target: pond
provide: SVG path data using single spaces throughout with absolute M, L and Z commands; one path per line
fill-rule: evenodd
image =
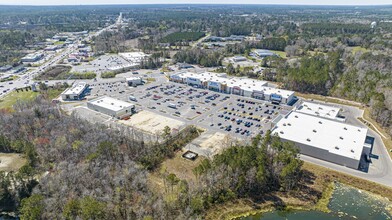
M 355 219 L 378 220 L 385 220 L 392 219 L 392 215 L 387 210 L 388 205 L 392 205 L 388 200 L 354 188 L 340 184 L 337 184 L 329 204 L 330 213 L 325 213 L 317 211 L 292 211 L 288 212 L 280 211 L 275 211 L 242 218 L 242 220 L 277 220 L 281 219 L 288 220 L 334 220 L 338 219 L 349 220 Z

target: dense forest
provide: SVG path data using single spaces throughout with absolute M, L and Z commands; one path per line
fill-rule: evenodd
M 173 44 L 177 42 L 186 42 L 195 41 L 205 36 L 205 33 L 201 32 L 174 32 L 176 33 L 172 33 L 164 37 L 162 40 L 163 43 L 168 43 Z
M 205 67 L 209 67 L 220 66 L 222 65 L 222 61 L 224 57 L 222 54 L 216 51 L 214 52 L 201 49 L 187 49 L 189 50 L 184 50 L 180 51 L 174 55 L 174 61 L 176 62 L 192 64 L 198 64 Z

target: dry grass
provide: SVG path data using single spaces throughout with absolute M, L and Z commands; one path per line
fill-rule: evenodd
M 186 180 L 189 182 L 196 181 L 196 177 L 193 173 L 193 169 L 199 165 L 201 161 L 205 159 L 205 157 L 201 156 L 200 156 L 195 160 L 194 161 L 183 158 L 182 155 L 186 151 L 182 150 L 176 153 L 174 157 L 163 162 L 161 168 L 161 172 L 165 171 L 168 173 L 174 173 L 178 178 Z
M 210 210 L 205 217 L 205 219 L 215 220 L 222 219 L 233 219 L 257 214 L 258 213 L 266 212 L 274 210 L 273 203 L 271 202 L 267 202 L 260 205 L 256 205 L 253 201 L 245 199 L 239 199 L 234 201 L 228 202 L 223 205 L 216 205 L 210 209 Z
M 154 172 L 149 175 L 149 179 L 152 184 L 153 189 L 161 193 L 165 193 L 165 185 L 163 179 L 165 175 L 172 173 L 176 175 L 180 179 L 185 180 L 189 183 L 196 181 L 196 177 L 193 173 L 193 169 L 198 166 L 203 159 L 205 159 L 204 157 L 200 156 L 194 161 L 182 158 L 182 154 L 186 151 L 182 150 L 175 153 L 174 157 L 166 160 L 162 163 L 161 167 Z M 191 186 L 195 184 L 189 184 Z
M 339 104 L 347 105 L 356 107 L 363 108 L 363 105 L 360 103 L 354 101 L 346 100 L 338 98 L 328 96 L 324 96 L 315 94 L 307 94 L 303 93 L 295 92 L 298 97 L 301 97 L 309 100 L 312 99 L 320 101 L 328 102 L 332 103 Z

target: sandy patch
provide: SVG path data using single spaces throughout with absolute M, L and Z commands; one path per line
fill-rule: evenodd
M 205 133 L 201 135 L 198 139 L 196 144 L 200 146 L 200 148 L 205 149 L 209 151 L 214 155 L 220 152 L 225 148 L 231 145 L 234 141 L 229 135 L 224 133 L 218 132 L 214 133 Z
M 184 122 L 174 119 L 163 116 L 160 115 L 149 111 L 142 111 L 134 115 L 128 120 L 120 120 L 119 122 L 126 125 L 135 127 L 142 130 L 150 133 L 157 134 L 161 133 L 165 127 L 165 126 L 169 126 L 172 129 L 176 129 L 180 130 L 185 124 Z
M 25 164 L 27 160 L 26 159 L 21 156 L 23 156 L 22 154 L 10 153 L 0 153 L 0 171 L 16 171 Z

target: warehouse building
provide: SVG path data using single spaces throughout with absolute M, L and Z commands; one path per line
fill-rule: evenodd
M 43 50 L 48 51 L 55 51 L 61 48 L 59 47 L 61 46 L 56 45 L 52 45 L 47 47 Z
M 359 169 L 360 159 L 365 157 L 365 152 L 369 152 L 372 146 L 366 142 L 369 137 L 367 135 L 367 128 L 363 128 L 320 117 L 293 111 L 282 118 L 277 123 L 273 129 L 273 133 L 279 135 L 282 140 L 294 142 L 300 149 L 301 154 L 307 155 L 313 157 L 355 169 Z M 365 150 L 364 148 L 369 148 Z
M 232 58 L 233 62 L 240 62 L 247 61 L 247 58 L 242 56 L 236 56 Z
M 35 62 L 41 60 L 44 56 L 44 54 L 39 52 L 35 53 L 29 54 L 22 58 L 21 57 L 21 62 Z
M 86 103 L 88 108 L 98 112 L 120 119 L 124 118 L 131 115 L 136 112 L 135 111 L 135 105 L 128 102 L 123 101 L 112 98 L 110 97 L 104 96 L 92 100 Z
M 142 52 L 128 52 L 126 53 L 119 53 L 119 57 L 120 56 L 131 63 L 132 64 L 140 65 L 140 63 L 146 58 L 150 56 Z
M 126 64 L 120 65 L 108 67 L 108 70 L 116 72 L 122 72 L 131 70 L 136 69 L 138 68 L 140 63 L 139 64 L 133 63 L 130 63 Z
M 278 55 L 273 52 L 268 50 L 261 49 L 257 49 L 259 50 L 255 50 L 254 53 L 257 56 L 261 58 L 272 56 L 276 56 Z
M 194 86 L 228 94 L 233 94 L 241 96 L 249 97 L 257 99 L 270 101 L 277 104 L 287 104 L 291 102 L 294 98 L 294 92 L 286 90 L 269 87 L 267 86 L 268 82 L 246 78 L 242 78 L 236 77 L 229 78 L 226 74 L 219 74 L 207 72 L 201 73 L 183 72 L 179 72 L 181 73 L 174 74 L 170 76 L 170 80 L 175 82 L 187 84 L 191 86 Z
M 142 85 L 143 83 L 142 78 L 140 77 L 128 77 L 130 78 L 126 78 L 126 79 L 128 86 L 133 86 Z
M 0 72 L 6 72 L 12 69 L 13 67 L 11 65 L 8 65 L 0 67 Z
M 61 93 L 61 96 L 62 100 L 66 101 L 69 100 L 79 100 L 83 98 L 84 98 L 84 96 L 89 87 L 87 83 L 83 82 L 80 82 L 75 84 L 70 88 L 66 89 L 65 91 Z

